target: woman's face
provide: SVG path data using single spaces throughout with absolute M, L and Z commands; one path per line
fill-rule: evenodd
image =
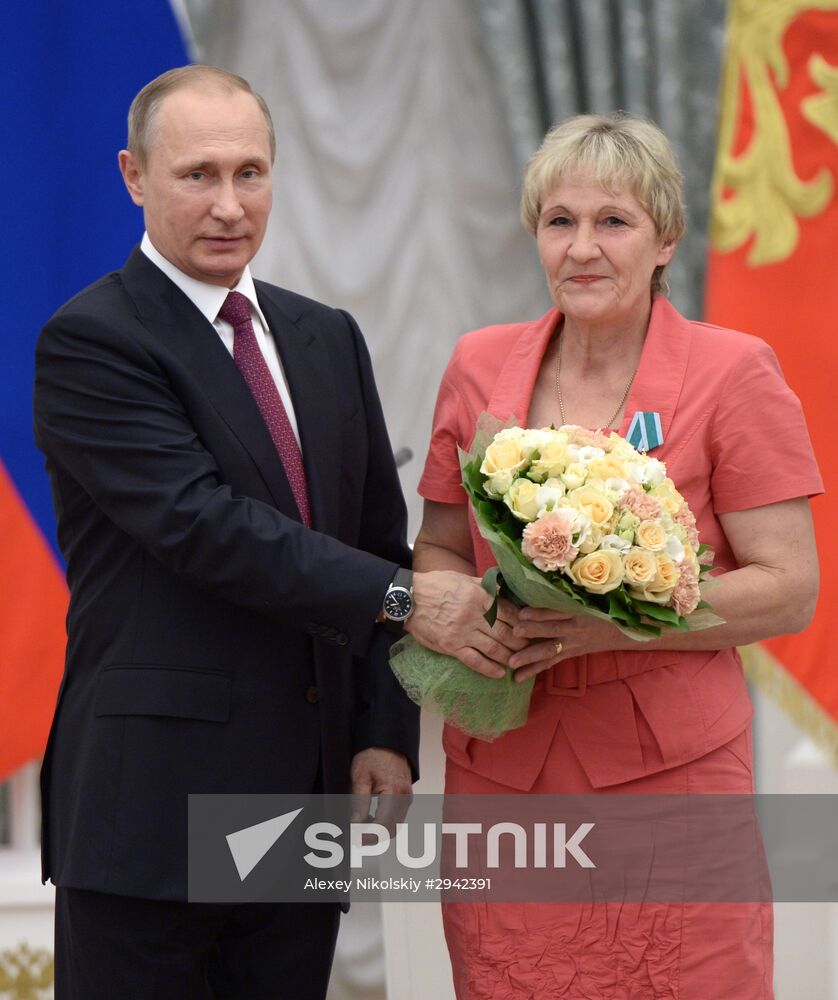
M 675 244 L 665 244 L 657 234 L 653 220 L 629 190 L 609 193 L 594 179 L 578 174 L 565 179 L 544 199 L 536 234 L 539 254 L 554 303 L 570 319 L 586 323 L 621 323 L 644 319 L 649 307 L 651 278 L 655 268 L 668 263 L 674 252 Z

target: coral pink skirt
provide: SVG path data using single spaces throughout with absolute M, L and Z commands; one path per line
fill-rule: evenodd
M 458 1000 L 760 1000 L 773 1000 L 773 911 L 769 903 L 493 903 L 484 901 L 443 904 L 443 919 Z M 694 761 L 618 785 L 596 789 L 590 784 L 560 725 L 543 769 L 531 793 L 554 794 L 625 794 L 752 793 L 753 780 L 750 726 L 727 744 Z M 468 770 L 448 758 L 446 772 L 446 794 L 522 794 Z

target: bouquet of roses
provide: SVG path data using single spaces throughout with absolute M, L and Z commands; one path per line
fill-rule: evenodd
M 501 574 L 491 570 L 487 578 L 500 581 L 500 590 L 518 604 L 607 618 L 634 641 L 657 637 L 666 629 L 692 630 L 722 623 L 701 598 L 699 584 L 709 571 L 711 554 L 699 541 L 694 516 L 659 460 L 639 452 L 620 435 L 571 426 L 531 429 L 501 425 L 497 418 L 482 414 L 471 452 L 459 452 L 464 484 L 478 528 L 491 547 Z M 490 739 L 525 722 L 533 681 L 516 684 L 510 670 L 503 682 L 481 676 L 455 659 L 429 651 L 408 637 L 394 645 L 390 664 L 412 698 L 470 734 Z

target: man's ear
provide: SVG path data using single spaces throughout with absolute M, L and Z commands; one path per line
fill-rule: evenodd
M 143 170 L 134 154 L 128 150 L 122 149 L 118 155 L 118 163 L 126 187 L 134 203 L 140 207 L 144 204 Z

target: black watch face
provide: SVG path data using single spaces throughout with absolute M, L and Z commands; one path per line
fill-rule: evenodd
M 410 615 L 413 605 L 413 600 L 409 591 L 405 588 L 397 587 L 390 590 L 385 596 L 383 604 L 383 609 L 386 616 L 392 620 L 401 621 L 405 620 Z

